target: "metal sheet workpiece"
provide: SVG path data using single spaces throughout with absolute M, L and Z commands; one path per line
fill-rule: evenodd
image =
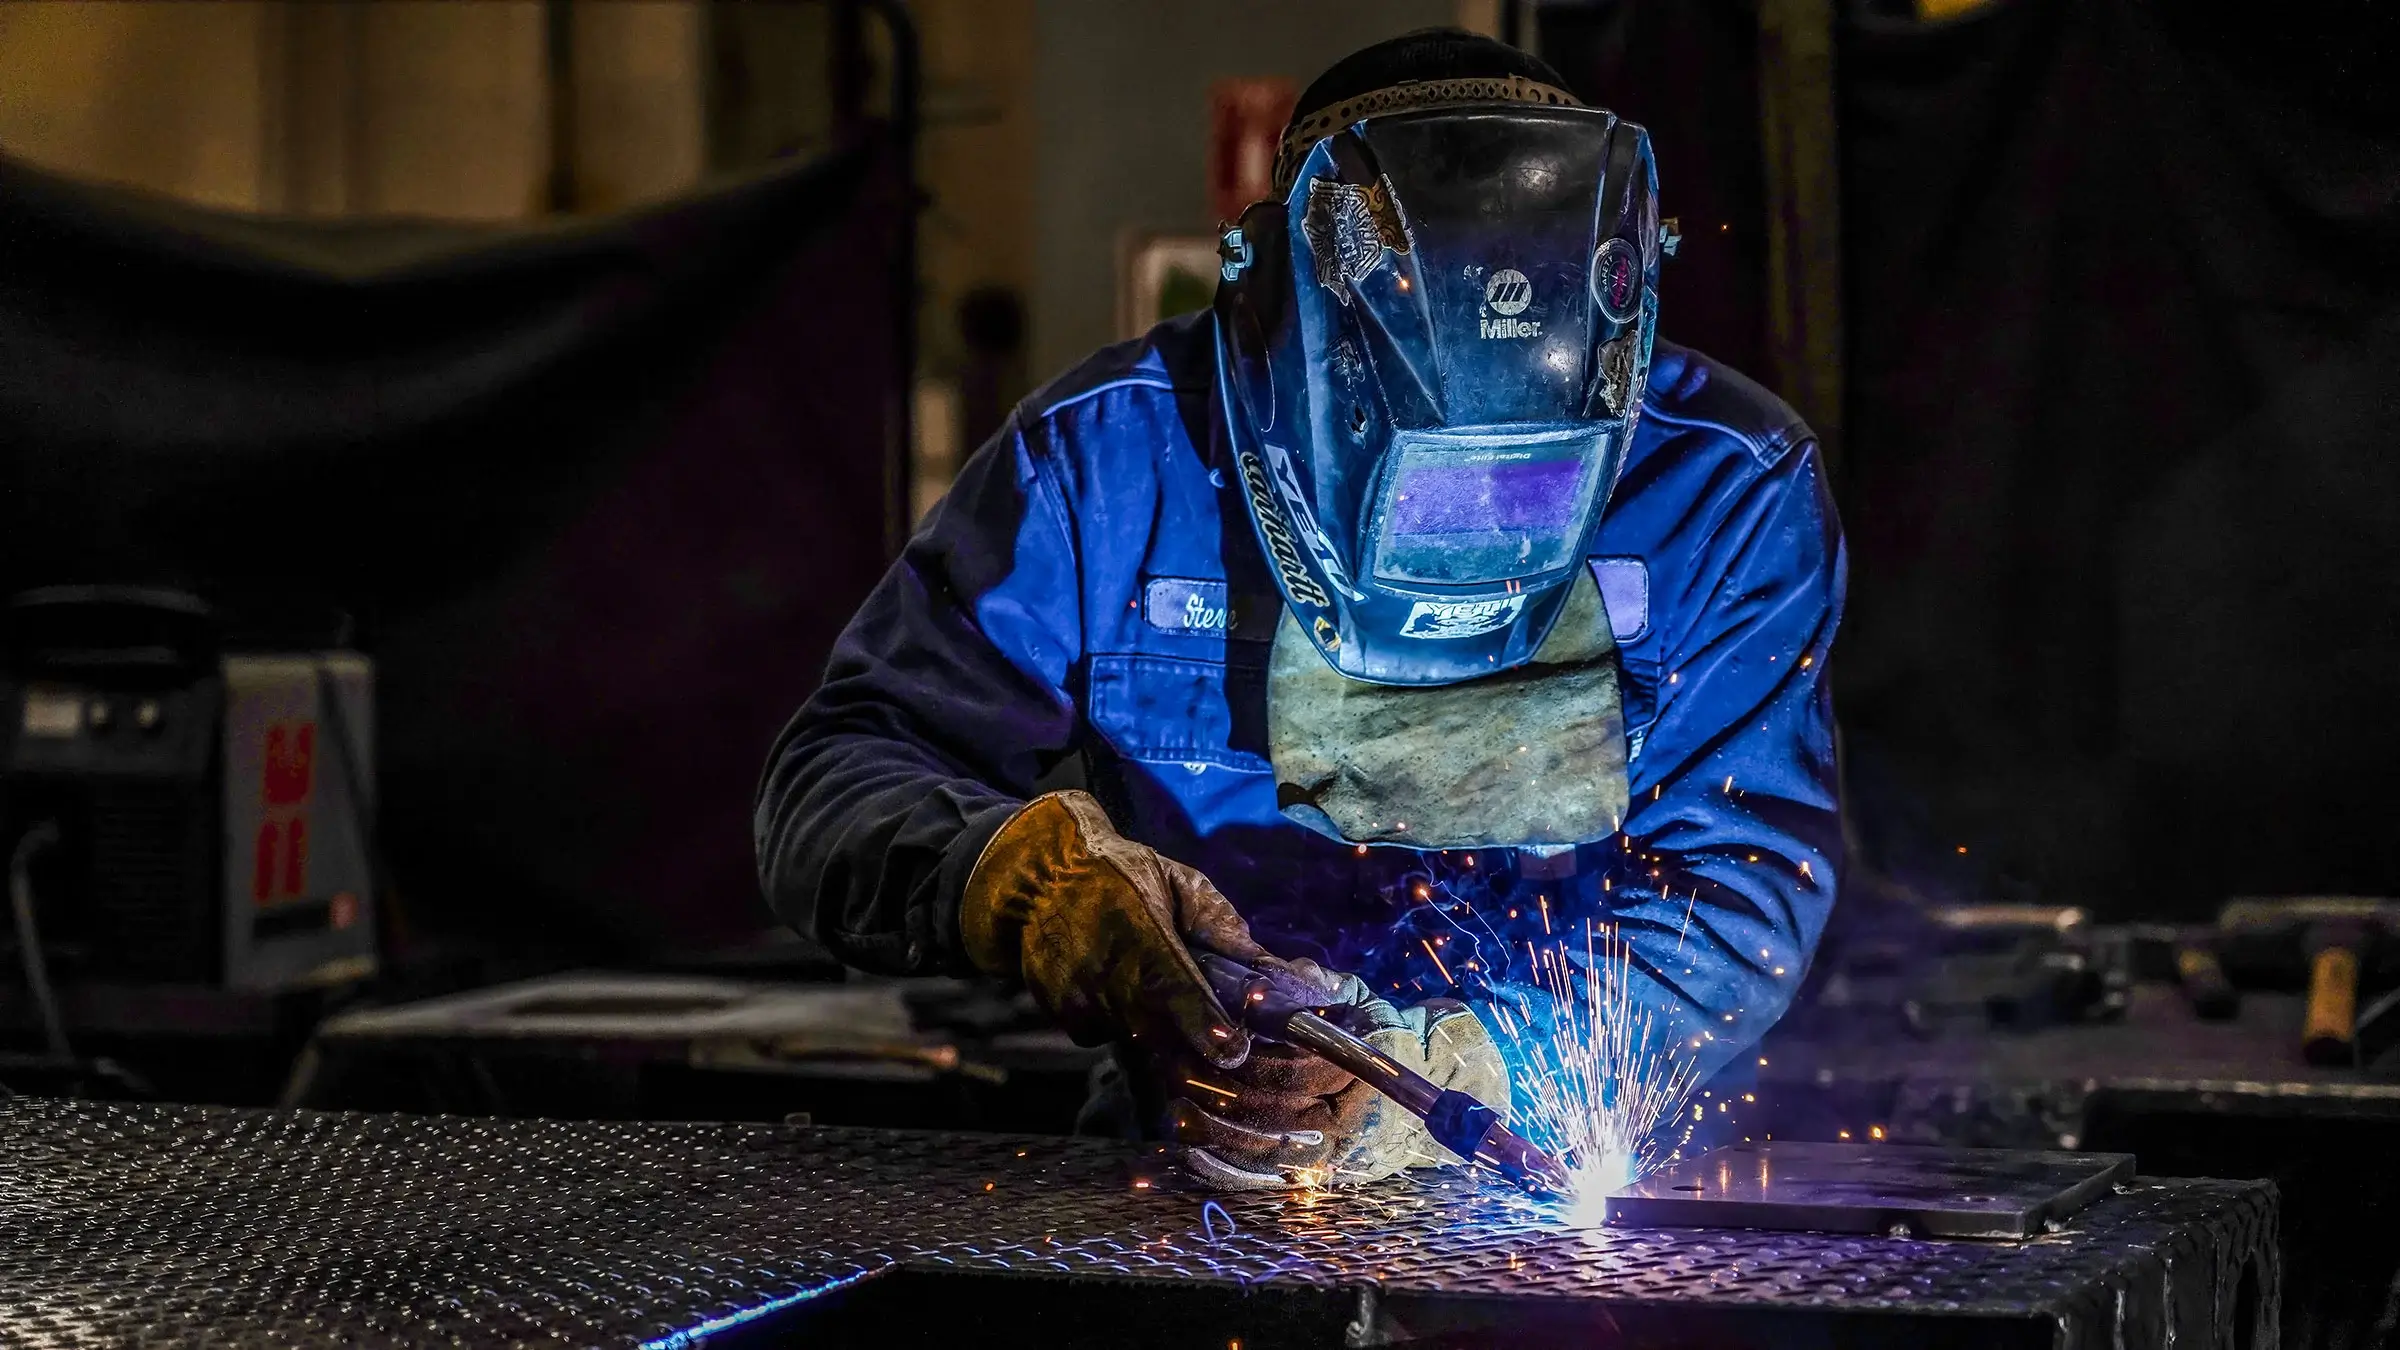
M 2034 1237 L 2134 1176 L 2134 1156 L 1877 1144 L 1762 1142 L 1726 1146 L 1662 1169 L 1609 1197 L 1607 1222 L 1626 1227 L 1730 1228 L 1959 1238 L 2022 1239 Z
M 1556 1208 L 1456 1171 L 1434 1171 L 1340 1192 L 1207 1195 L 1183 1187 L 1154 1148 L 1085 1139 L 728 1124 L 639 1124 L 133 1106 L 19 1098 L 0 1101 L 0 1345 L 36 1347 L 578 1346 L 726 1350 L 745 1345 L 1143 1347 L 1579 1346 L 2101 1348 L 2273 1345 L 2280 1287 L 2274 1188 L 2262 1182 L 2145 1179 L 2111 1188 L 2057 1230 L 2020 1243 L 1784 1232 L 1579 1227 Z

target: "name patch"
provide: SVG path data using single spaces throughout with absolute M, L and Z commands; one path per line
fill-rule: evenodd
M 1158 577 L 1148 581 L 1144 601 L 1144 616 L 1149 625 L 1164 631 L 1223 636 L 1231 626 L 1227 584 L 1221 581 L 1167 577 Z

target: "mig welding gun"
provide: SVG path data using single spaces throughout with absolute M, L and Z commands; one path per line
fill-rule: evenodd
M 1212 953 L 1197 953 L 1198 962 L 1223 1006 L 1256 1036 L 1304 1048 L 1357 1077 L 1423 1121 L 1432 1139 L 1458 1156 L 1484 1163 L 1533 1194 L 1564 1195 L 1572 1188 L 1570 1173 L 1556 1159 L 1506 1127 L 1497 1111 L 1463 1092 L 1440 1088 L 1333 1021 L 1323 991 L 1294 975 L 1257 969 Z

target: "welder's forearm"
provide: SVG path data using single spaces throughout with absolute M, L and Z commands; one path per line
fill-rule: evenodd
M 777 749 L 761 789 L 756 823 L 762 887 L 777 916 L 855 968 L 890 975 L 967 974 L 972 969 L 958 943 L 957 901 L 982 846 L 1022 802 L 972 779 L 960 778 L 917 748 L 888 738 L 807 725 L 805 712 Z
M 836 642 L 823 683 L 777 740 L 760 787 L 755 824 L 761 882 L 778 915 L 856 968 L 886 974 L 965 974 L 972 970 L 958 938 L 958 901 L 985 842 L 1028 797 L 1045 766 L 1065 752 L 1074 730 L 1072 703 L 1061 687 L 1080 634 L 1071 545 L 1059 530 L 1056 509 L 1028 510 L 1029 474 L 1012 433 L 980 450 Z
M 1752 1045 L 1786 1012 L 1804 974 L 1833 900 L 1838 826 L 1833 812 L 1820 810 L 1797 822 L 1799 829 L 1735 848 L 1679 855 L 1652 848 L 1637 881 L 1611 909 L 1635 967 L 1657 981 L 1659 1004 L 1668 1008 L 1677 1053 L 1697 1061 L 1703 1073 L 1712 1072 Z
M 1682 1052 L 1698 1055 L 1704 1067 L 1719 1067 L 1758 1039 L 1788 1007 L 1831 910 L 1840 842 L 1833 721 L 1826 666 L 1840 616 L 1846 571 L 1840 534 L 1818 452 L 1812 444 L 1786 458 L 1745 496 L 1730 525 L 1712 538 L 1724 564 L 1703 573 L 1719 578 L 1691 630 L 1666 635 L 1678 667 L 1664 682 L 1670 691 L 1643 737 L 1610 905 L 1636 964 L 1654 977 L 1681 1020 Z

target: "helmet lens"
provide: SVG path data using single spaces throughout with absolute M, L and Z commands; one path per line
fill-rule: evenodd
M 1569 565 L 1601 478 L 1606 431 L 1579 427 L 1544 433 L 1463 430 L 1398 432 L 1377 513 L 1374 576 L 1388 581 L 1449 586 L 1490 584 L 1552 572 Z

